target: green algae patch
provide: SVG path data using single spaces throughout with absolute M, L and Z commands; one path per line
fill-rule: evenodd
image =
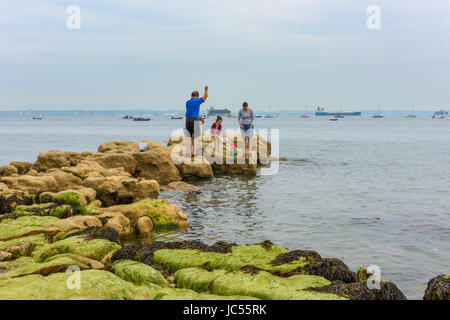
M 145 264 L 130 260 L 125 260 L 113 264 L 112 269 L 115 275 L 119 277 L 124 280 L 129 281 L 138 285 L 147 285 L 151 283 L 164 287 L 168 287 L 169 283 L 160 272 L 149 266 Z
M 189 289 L 171 288 L 162 288 L 158 290 L 156 295 L 154 299 L 157 300 L 259 300 L 255 297 L 243 296 L 220 296 L 212 294 L 204 293 L 199 293 Z
M 256 274 L 250 274 L 242 272 L 231 272 L 223 270 L 208 271 L 198 268 L 190 268 L 177 271 L 175 275 L 177 287 L 191 289 L 198 292 L 209 292 L 216 295 L 225 296 L 231 296 L 236 295 L 253 297 L 266 300 L 344 300 L 346 299 L 333 294 L 323 293 L 303 290 L 312 287 L 318 287 L 330 284 L 328 280 L 318 276 L 302 275 L 284 279 L 263 271 Z
M 260 245 L 251 245 L 247 246 L 233 246 L 230 253 L 225 254 L 212 252 L 205 252 L 197 250 L 184 249 L 176 250 L 172 249 L 170 250 L 166 249 L 154 251 L 154 262 L 159 264 L 168 265 L 175 271 L 185 268 L 196 267 L 200 267 L 207 264 L 210 269 L 238 270 L 244 267 L 251 266 L 260 269 L 270 271 L 278 271 L 284 273 L 290 272 L 309 263 L 302 260 L 295 260 L 288 263 L 277 266 L 272 265 L 271 261 L 280 254 L 288 252 L 290 250 L 273 245 L 269 248 L 265 248 Z
M 41 204 L 50 203 L 55 203 L 61 206 L 61 208 L 66 207 L 70 207 L 73 211 L 73 215 L 86 215 L 98 213 L 98 210 L 93 206 L 96 204 L 89 205 L 87 202 L 86 197 L 83 193 L 75 191 L 64 191 L 56 193 L 46 192 L 42 193 L 39 197 L 39 201 Z
M 67 268 L 75 265 L 83 269 L 89 269 L 89 266 L 78 261 L 70 258 L 66 256 L 61 256 L 42 263 L 38 263 L 29 257 L 22 257 L 16 260 L 16 263 L 20 264 L 20 266 L 16 265 L 16 268 L 11 268 L 11 270 L 4 274 L 0 275 L 0 280 L 11 278 L 26 276 L 34 274 L 40 274 L 46 276 L 53 273 L 62 272 L 66 272 Z
M 175 229 L 180 227 L 180 223 L 176 220 L 179 216 L 170 216 L 168 212 L 172 213 L 170 209 L 172 205 L 165 199 L 153 199 L 151 200 L 142 200 L 131 204 L 123 205 L 116 206 L 111 208 L 117 210 L 123 214 L 132 221 L 137 219 L 142 216 L 148 216 L 152 220 L 154 227 L 154 231 L 159 231 Z
M 83 270 L 79 274 L 73 273 L 56 273 L 46 277 L 39 275 L 34 275 L 4 280 L 0 280 L 0 300 L 124 300 L 136 300 L 153 299 L 156 294 L 156 290 L 146 287 L 140 286 L 136 286 L 131 283 L 121 279 L 110 272 L 97 270 Z M 81 285 L 78 288 L 77 284 Z
M 32 256 L 37 262 L 42 262 L 50 257 L 58 254 L 71 253 L 95 260 L 100 261 L 111 252 L 122 248 L 118 244 L 105 239 L 99 239 L 87 240 L 82 236 L 74 236 L 53 243 L 44 247 L 40 248 L 33 253 Z
M 44 217 L 36 216 L 24 216 L 14 220 L 7 219 L 3 220 L 0 224 L 0 240 L 5 241 L 15 239 L 20 237 L 25 236 L 43 233 L 52 233 L 56 234 L 60 229 L 44 226 L 47 224 L 58 221 L 59 219 L 55 217 L 48 216 Z

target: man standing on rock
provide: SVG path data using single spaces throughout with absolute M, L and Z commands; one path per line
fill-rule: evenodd
M 201 132 L 199 117 L 200 109 L 200 105 L 205 102 L 208 96 L 208 86 L 205 86 L 205 92 L 202 98 L 199 98 L 199 91 L 193 91 L 191 95 L 191 99 L 186 102 L 186 121 L 185 134 L 187 138 L 185 155 L 195 156 L 197 154 L 198 142 L 198 137 L 200 136 Z

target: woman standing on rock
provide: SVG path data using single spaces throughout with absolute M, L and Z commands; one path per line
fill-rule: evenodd
M 254 114 L 253 110 L 249 107 L 247 102 L 244 102 L 242 108 L 239 112 L 238 118 L 238 122 L 240 126 L 242 135 L 244 140 L 244 158 L 246 154 L 247 143 L 248 143 L 249 157 L 253 156 L 252 155 L 252 139 L 254 126 L 253 124 L 254 118 Z

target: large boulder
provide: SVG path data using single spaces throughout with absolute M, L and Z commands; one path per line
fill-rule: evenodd
M 167 185 L 168 183 L 181 180 L 180 174 L 177 168 L 174 164 L 171 158 L 171 149 L 157 144 L 149 145 L 148 151 L 144 152 L 132 153 L 137 162 L 136 171 L 136 176 L 147 179 L 152 179 L 157 180 L 160 185 Z
M 53 168 L 59 168 L 73 166 L 77 165 L 78 163 L 82 161 L 83 157 L 81 154 L 73 152 L 63 152 L 56 150 L 40 153 L 37 160 L 34 164 L 33 167 L 36 171 L 43 172 Z
M 172 157 L 179 172 L 180 172 L 181 176 L 184 180 L 189 180 L 208 179 L 213 177 L 213 171 L 210 163 L 203 157 L 199 156 L 195 158 L 189 158 L 179 155 L 178 152 L 172 152 Z
M 115 229 L 118 233 L 120 238 L 125 238 L 136 235 L 135 229 L 130 225 L 130 219 L 129 219 L 121 213 L 112 211 L 107 211 L 97 216 L 102 223 L 104 227 L 109 227 Z
M 78 177 L 70 173 L 63 171 L 59 169 L 51 169 L 46 172 L 40 175 L 43 176 L 50 176 L 54 178 L 56 182 L 56 189 L 57 191 L 69 189 L 74 188 L 78 188 L 81 184 L 82 186 L 82 180 Z
M 108 210 L 120 212 L 132 221 L 136 221 L 140 220 L 139 218 L 146 216 L 152 220 L 153 228 L 157 230 L 171 229 L 180 227 L 184 227 L 188 225 L 187 221 L 187 217 L 175 204 L 171 204 L 165 199 L 148 199 L 127 205 L 121 205 L 108 208 Z M 142 224 L 146 221 L 142 221 L 140 226 L 142 229 Z

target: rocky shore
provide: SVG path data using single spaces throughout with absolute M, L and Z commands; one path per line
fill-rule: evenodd
M 258 166 L 270 162 L 270 143 L 255 135 L 255 143 L 258 147 L 254 164 L 248 157 L 245 163 L 238 164 L 237 159 L 223 164 L 210 163 L 206 155 L 195 163 L 174 161 L 174 155 L 182 157 L 182 148 L 178 149 L 181 137 L 171 137 L 167 147 L 147 140 L 148 151 L 139 153 L 139 142 L 113 141 L 99 146 L 98 151 L 81 153 L 54 151 L 41 153 L 35 163 L 16 162 L 0 167 L 0 299 L 270 299 L 395 300 L 406 299 L 396 285 L 387 281 L 381 281 L 379 289 L 368 289 L 367 282 L 369 275 L 364 268 L 353 272 L 339 259 L 322 257 L 316 251 L 284 249 L 268 241 L 259 244 L 245 245 L 222 242 L 208 245 L 200 241 L 150 242 L 146 241 L 154 232 L 187 228 L 189 217 L 174 204 L 158 197 L 161 188 L 175 192 L 198 192 L 199 188 L 186 182 L 196 179 L 209 179 L 218 174 L 256 176 Z M 450 299 L 450 277 L 442 275 L 430 280 L 423 299 Z M 211 139 L 204 134 L 202 149 L 207 150 Z M 69 285 L 74 278 L 79 276 L 80 286 Z M 79 273 L 67 272 L 79 269 Z

